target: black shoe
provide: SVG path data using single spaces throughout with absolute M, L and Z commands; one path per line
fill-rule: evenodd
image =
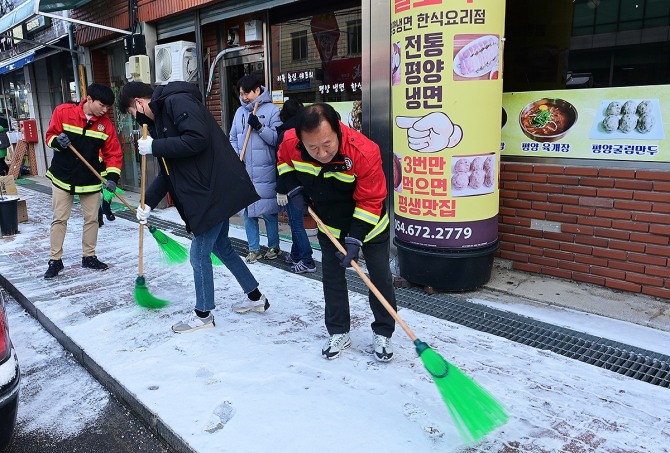
M 55 260 L 51 259 L 48 263 L 48 268 L 44 275 L 44 279 L 48 279 L 56 277 L 60 271 L 64 268 L 64 266 L 61 259 Z
M 108 221 L 113 221 L 115 220 L 115 216 L 113 212 L 111 210 L 111 203 L 104 200 L 103 199 L 101 208 L 105 215 Z
M 82 257 L 82 267 L 94 269 L 99 270 L 108 270 L 108 265 L 98 260 L 96 255 L 92 255 L 94 256 Z

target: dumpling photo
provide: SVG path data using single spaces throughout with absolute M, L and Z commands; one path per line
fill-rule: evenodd
M 495 162 L 494 157 L 495 156 L 491 155 L 486 158 L 486 159 L 483 166 L 483 169 L 487 171 L 492 170 L 494 170 L 494 164 Z
M 484 186 L 489 187 L 489 188 L 493 186 L 495 181 L 495 173 L 493 169 L 490 169 L 486 171 L 486 173 L 484 181 Z
M 637 115 L 633 114 L 624 114 L 619 122 L 619 129 L 621 132 L 628 133 L 635 129 L 637 126 L 638 119 Z
M 470 164 L 468 160 L 469 159 L 466 159 L 462 158 L 458 160 L 454 166 L 454 173 L 467 172 L 468 172 L 470 168 Z
M 475 157 L 472 161 L 470 165 L 470 171 L 473 171 L 482 170 L 484 162 L 482 158 L 480 157 Z
M 463 172 L 458 172 L 453 174 L 451 180 L 453 190 L 459 190 L 463 189 L 467 187 L 469 183 L 469 177 L 467 173 Z
M 637 130 L 642 133 L 646 133 L 650 132 L 653 128 L 655 122 L 653 114 L 642 114 L 639 118 L 637 122 Z
M 649 100 L 644 100 L 638 105 L 636 110 L 637 114 L 642 115 L 652 113 L 653 107 L 653 103 Z
M 618 115 L 611 114 L 613 115 L 610 115 L 606 116 L 602 122 L 603 129 L 608 132 L 612 132 L 618 129 L 619 125 L 619 119 Z
M 621 110 L 622 115 L 631 114 L 636 114 L 637 104 L 634 100 L 630 100 L 625 103 L 624 104 Z
M 485 175 L 486 177 L 485 171 L 481 170 L 476 170 L 471 173 L 468 186 L 471 188 L 475 189 L 479 189 L 481 187 L 485 180 Z
M 610 103 L 606 109 L 606 115 L 620 115 L 622 107 L 621 103 L 617 101 L 614 101 Z

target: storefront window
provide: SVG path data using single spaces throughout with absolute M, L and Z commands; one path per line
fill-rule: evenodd
M 0 106 L 1 110 L 0 115 L 9 117 L 13 120 L 18 120 L 25 119 L 30 117 L 28 101 L 28 95 L 27 88 L 25 83 L 23 70 L 19 70 L 6 74 L 1 78 L 3 99 Z
M 576 0 L 539 4 L 527 1 L 507 2 L 506 25 L 504 92 L 586 88 L 597 88 L 670 84 L 670 3 L 666 0 Z
M 309 15 L 285 18 L 271 25 L 272 78 L 269 84 L 276 98 L 283 99 L 294 98 L 306 104 L 318 102 L 328 102 L 339 111 L 344 123 L 360 129 L 361 99 L 361 60 L 362 38 L 361 10 L 359 6 L 326 11 L 319 11 Z

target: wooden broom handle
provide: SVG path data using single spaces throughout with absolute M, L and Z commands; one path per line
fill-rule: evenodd
M 376 287 L 361 268 L 356 261 L 352 260 L 351 265 L 356 271 L 360 277 L 382 304 L 387 311 L 402 328 L 412 341 L 415 341 L 417 338 L 397 313 L 386 299 Z M 348 253 L 342 245 L 332 234 L 326 225 L 321 220 L 315 212 L 308 205 L 308 212 L 318 225 L 323 233 L 327 236 L 339 251 L 345 255 Z
M 107 181 L 103 178 L 87 160 L 83 158 L 83 157 L 72 144 L 68 145 L 68 146 L 71 151 L 74 152 L 77 157 L 94 173 L 103 184 L 106 184 Z M 114 193 L 121 202 L 134 214 L 136 214 L 136 210 L 118 193 L 115 191 Z
M 145 195 L 146 173 L 146 155 L 141 155 L 141 182 L 140 205 L 143 210 L 145 207 Z M 138 272 L 138 276 L 143 277 L 143 240 L 144 224 L 140 221 L 139 236 L 139 249 Z M 142 129 L 142 139 L 147 139 L 148 128 L 147 124 L 143 124 Z
M 240 154 L 240 160 L 243 161 L 247 146 L 248 142 L 250 138 L 251 131 L 251 127 L 249 124 L 247 131 L 245 139 L 242 150 Z M 253 114 L 255 115 L 258 107 L 260 103 L 256 103 L 253 110 Z

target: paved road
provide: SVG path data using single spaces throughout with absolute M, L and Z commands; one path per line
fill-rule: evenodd
M 6 452 L 10 453 L 67 452 L 136 452 L 167 453 L 171 451 L 146 429 L 139 420 L 112 396 L 51 337 L 36 321 L 21 308 L 15 300 L 5 293 L 10 334 L 19 358 L 22 377 L 19 409 L 16 434 Z

